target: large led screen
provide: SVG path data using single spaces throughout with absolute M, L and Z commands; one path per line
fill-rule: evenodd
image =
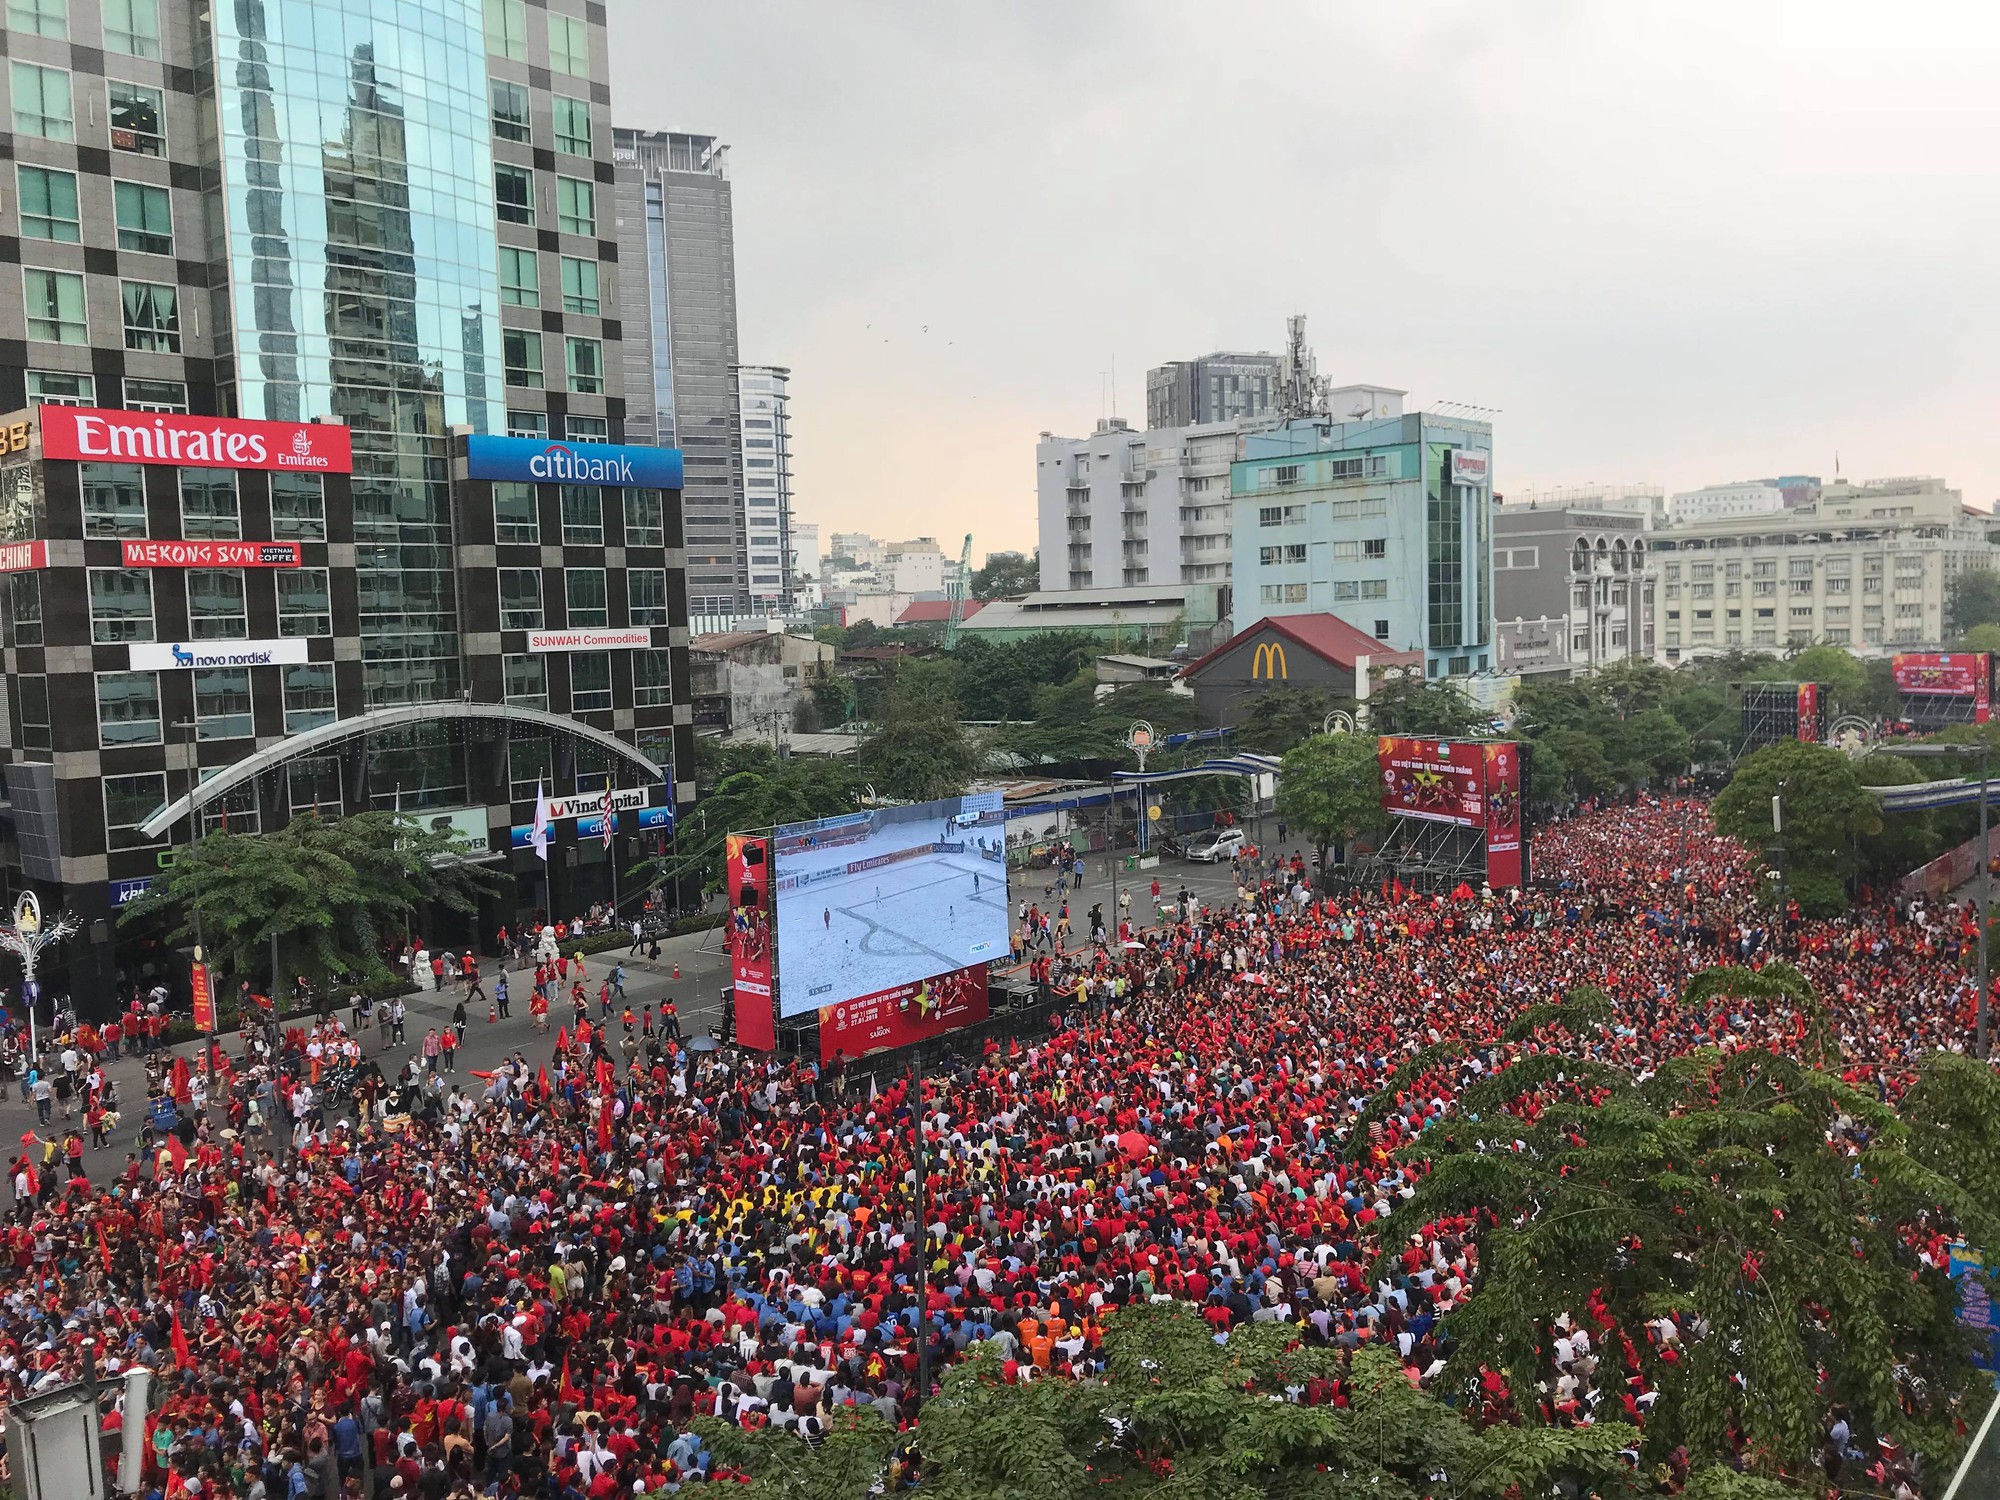
M 910 806 L 877 809 L 777 829 L 771 843 L 777 922 L 779 1013 L 791 1017 L 1003 957 L 1010 947 L 1004 816 L 998 794 L 981 794 Z

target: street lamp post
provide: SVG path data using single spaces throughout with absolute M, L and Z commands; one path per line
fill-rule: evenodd
M 1991 737 L 1982 734 L 1977 749 L 1980 761 L 1978 808 L 1979 829 L 1978 840 L 1980 877 L 1978 899 L 1977 964 L 1978 991 L 1976 1013 L 1975 1055 L 1982 1059 L 1989 1055 L 1989 960 L 1987 928 L 1990 916 L 1991 887 L 1988 809 L 1988 788 L 1990 777 Z M 1924 758 L 1970 753 L 1973 746 L 1929 744 L 1900 746 L 1879 745 L 1875 748 L 1887 753 L 1910 758 Z
M 0 927 L 0 947 L 15 954 L 22 964 L 24 975 L 22 991 L 29 1022 L 30 1060 L 39 1063 L 39 1047 L 36 1014 L 39 997 L 39 986 L 36 977 L 39 956 L 44 949 L 75 934 L 78 929 L 77 919 L 65 911 L 44 922 L 38 898 L 30 891 L 21 894 L 15 906 L 10 924 Z

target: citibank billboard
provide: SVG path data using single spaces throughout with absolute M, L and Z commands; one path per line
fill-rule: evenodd
M 474 479 L 542 483 L 575 483 L 680 490 L 684 479 L 681 451 L 656 447 L 553 441 L 545 439 L 472 435 L 468 440 L 469 476 Z

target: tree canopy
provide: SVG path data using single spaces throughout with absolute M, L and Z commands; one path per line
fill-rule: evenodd
M 2000 574 L 1980 567 L 1963 570 L 1954 575 L 1947 587 L 1945 602 L 1945 629 L 1955 636 L 1962 636 L 1980 625 L 2000 624 Z
M 1488 723 L 1457 684 L 1448 680 L 1428 681 L 1422 677 L 1407 676 L 1382 683 L 1373 689 L 1369 701 L 1370 727 L 1383 734 L 1447 738 L 1466 735 Z
M 1329 847 L 1350 845 L 1356 839 L 1378 833 L 1385 820 L 1381 807 L 1382 786 L 1379 773 L 1376 736 L 1357 734 L 1321 734 L 1295 745 L 1283 758 L 1276 805 L 1277 815 L 1312 842 L 1324 869 Z
M 1772 796 L 1782 793 L 1783 847 L 1791 869 L 1842 879 L 1858 868 L 1858 842 L 1880 833 L 1883 820 L 1879 802 L 1865 789 L 1847 755 L 1826 746 L 1785 741 L 1762 748 L 1740 762 L 1730 782 L 1712 805 L 1716 830 L 1741 840 L 1769 859 L 1780 835 L 1773 825 Z
M 1027 555 L 1017 551 L 1003 551 L 989 553 L 984 564 L 972 573 L 970 583 L 971 594 L 974 599 L 984 601 L 1032 592 L 1039 588 L 1039 550 Z
M 234 974 L 263 973 L 269 964 L 272 938 L 278 939 L 280 971 L 270 981 L 298 972 L 318 981 L 342 978 L 364 981 L 388 977 L 381 949 L 388 935 L 427 906 L 458 912 L 476 911 L 478 895 L 496 881 L 489 871 L 455 857 L 452 838 L 391 812 L 377 810 L 331 821 L 305 815 L 266 835 L 215 831 L 175 857 L 146 894 L 119 913 L 123 923 L 166 914 L 175 942 L 205 941 L 209 956 Z
M 963 726 L 948 667 L 944 663 L 906 662 L 900 666 L 879 717 L 858 748 L 859 769 L 883 797 L 920 802 L 963 793 L 979 766 L 979 753 Z
M 1807 1473 L 1830 1405 L 1847 1406 L 1862 1441 L 1888 1431 L 1932 1457 L 1949 1457 L 1964 1441 L 1952 1430 L 1982 1384 L 1948 1267 L 1920 1263 L 1911 1248 L 1942 1225 L 1995 1245 L 1992 1190 L 2000 1183 L 2000 1084 L 1991 1071 L 1949 1054 L 1932 1054 L 1899 1117 L 1873 1096 L 1809 1065 L 1836 1055 L 1816 1019 L 1789 1055 L 1757 1048 L 1683 1055 L 1646 1080 L 1559 1051 L 1533 1056 L 1463 1091 L 1454 1114 L 1421 1138 L 1432 1169 L 1390 1222 L 1416 1225 L 1446 1215 L 1473 1214 L 1482 1226 L 1481 1278 L 1474 1295 L 1445 1321 L 1455 1343 L 1444 1384 L 1471 1389 L 1481 1368 L 1503 1371 L 1525 1420 L 1549 1419 L 1528 1396 L 1554 1384 L 1552 1320 L 1599 1309 L 1625 1332 L 1648 1386 L 1660 1392 L 1644 1432 L 1650 1462 L 1685 1443 L 1697 1462 L 1728 1460 L 1739 1448 L 1753 1473 L 1798 1480 Z M 1690 980 L 1682 1005 L 1756 1013 L 1775 1005 L 1816 1018 L 1818 1001 L 1797 971 L 1775 963 L 1761 970 L 1709 969 Z

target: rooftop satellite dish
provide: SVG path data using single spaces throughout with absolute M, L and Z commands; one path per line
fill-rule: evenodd
M 1361 420 L 1369 416 L 1371 409 L 1367 402 L 1362 402 L 1352 409 L 1349 415 L 1351 420 Z

